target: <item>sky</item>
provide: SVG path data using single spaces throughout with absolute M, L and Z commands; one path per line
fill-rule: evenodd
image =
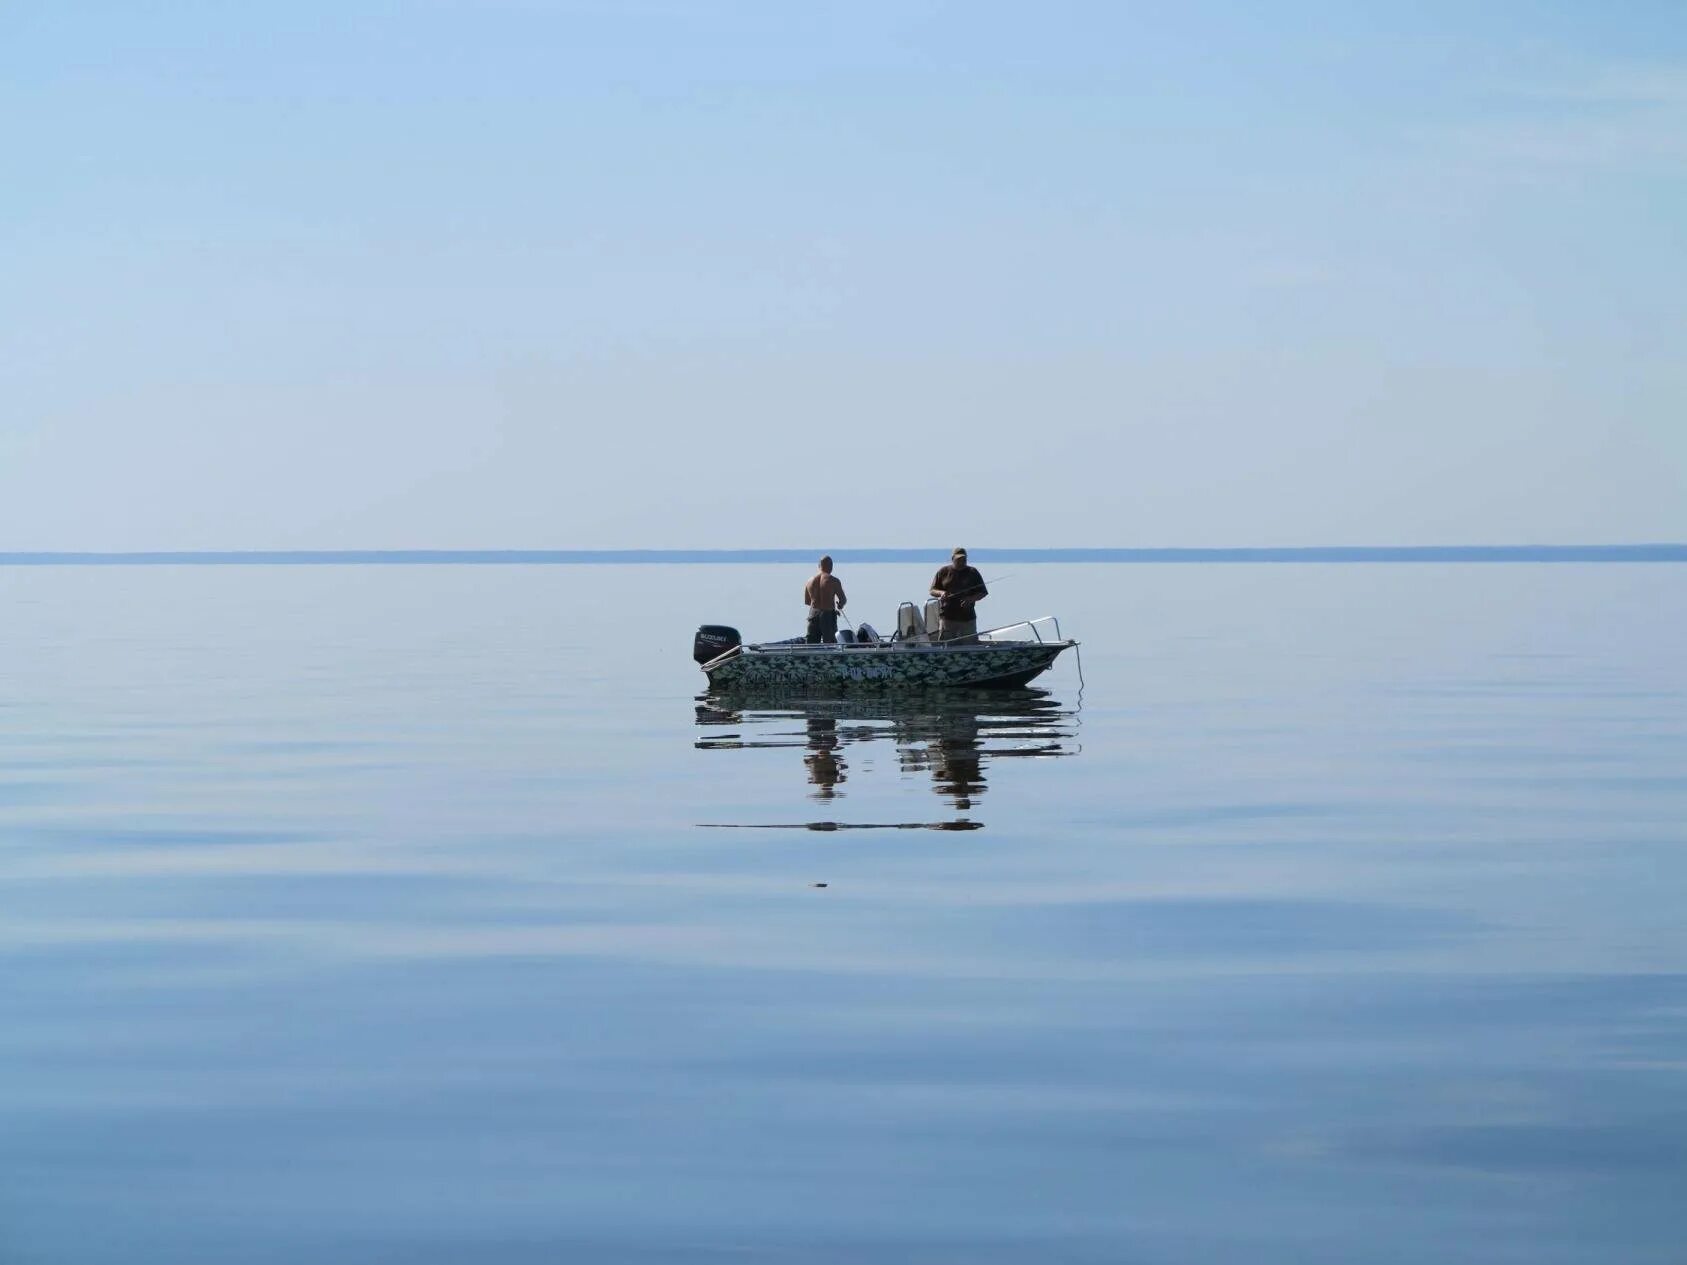
M 474 0 L 96 3 L 13 0 L 0 20 L 0 550 L 1113 546 L 1117 547 L 1687 541 L 1687 7 L 1666 3 L 1019 3 Z

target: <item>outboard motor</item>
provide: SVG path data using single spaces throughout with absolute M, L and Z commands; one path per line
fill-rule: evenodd
M 742 645 L 739 631 L 729 626 L 704 625 L 699 627 L 694 639 L 694 660 L 700 665 Z

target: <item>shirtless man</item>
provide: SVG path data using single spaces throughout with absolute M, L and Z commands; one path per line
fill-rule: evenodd
M 966 549 L 958 547 L 953 552 L 950 564 L 939 569 L 933 580 L 930 595 L 940 598 L 938 640 L 946 642 L 954 641 L 966 644 L 976 641 L 977 629 L 975 603 L 989 595 L 982 575 L 968 564 Z
M 804 585 L 803 598 L 808 608 L 808 615 L 805 642 L 809 644 L 835 644 L 837 639 L 838 615 L 847 602 L 842 584 L 832 573 L 834 560 L 828 555 L 819 558 L 819 571 Z

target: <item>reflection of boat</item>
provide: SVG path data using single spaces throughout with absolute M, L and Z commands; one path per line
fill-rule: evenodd
M 749 686 L 796 687 L 834 691 L 882 690 L 886 688 L 955 689 L 995 689 L 1021 687 L 1050 667 L 1061 652 L 1078 644 L 1062 637 L 1056 619 L 1047 617 L 982 632 L 977 637 L 943 642 L 928 630 L 927 613 L 905 602 L 899 612 L 897 633 L 884 639 L 867 626 L 841 632 L 839 644 L 805 644 L 802 639 L 743 644 L 736 629 L 720 625 L 703 625 L 694 639 L 694 657 L 714 687 Z
M 890 739 L 903 774 L 929 774 L 935 792 L 961 810 L 972 809 L 985 791 L 988 764 L 1001 758 L 1060 757 L 1076 754 L 1077 711 L 1041 688 L 973 689 L 817 696 L 800 692 L 740 687 L 712 690 L 699 698 L 695 721 L 706 732 L 695 742 L 699 749 L 800 748 L 812 798 L 828 802 L 846 793 L 839 786 L 849 780 L 850 747 Z

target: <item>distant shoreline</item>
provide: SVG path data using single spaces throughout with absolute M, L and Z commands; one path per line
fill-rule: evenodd
M 530 565 L 809 563 L 825 550 L 808 549 L 674 550 L 357 550 L 246 551 L 0 552 L 0 566 L 255 565 Z M 974 547 L 976 559 L 994 564 L 1011 563 L 1630 563 L 1687 562 L 1687 543 L 1631 544 L 1627 545 L 1325 546 L 1290 548 L 1086 548 L 1038 549 Z M 839 564 L 941 562 L 949 549 L 829 549 Z

